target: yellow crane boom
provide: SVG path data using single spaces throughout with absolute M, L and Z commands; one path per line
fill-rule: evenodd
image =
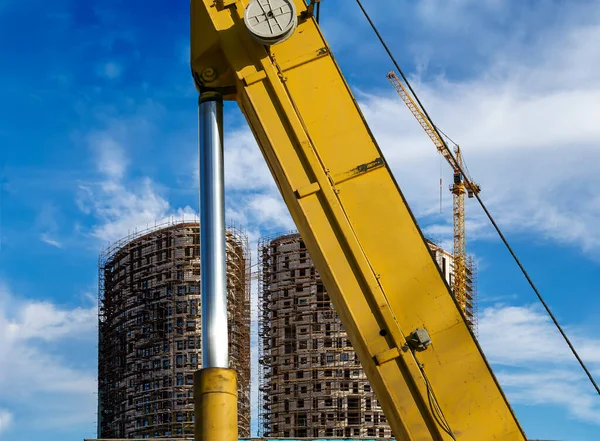
M 398 441 L 523 441 L 527 440 L 476 340 L 463 319 L 419 228 L 305 0 L 191 0 L 191 69 L 202 100 L 215 95 L 236 101 L 247 120 L 292 217 L 325 284 L 328 293 Z M 234 432 L 217 425 L 217 418 L 210 418 L 209 412 L 227 414 L 232 405 L 211 406 L 201 399 L 197 415 L 203 418 L 196 440 L 235 439 Z M 280 381 L 292 385 L 298 378 L 273 371 Z M 197 390 L 219 395 L 218 381 L 211 389 L 200 383 Z M 298 366 L 304 376 L 311 373 Z
M 464 195 L 467 194 L 469 198 L 480 192 L 480 186 L 473 181 L 469 176 L 463 177 L 460 170 L 464 168 L 462 154 L 458 145 L 454 148 L 455 156 L 454 158 L 429 121 L 421 111 L 404 86 L 394 71 L 389 71 L 387 77 L 403 101 L 442 155 L 453 169 L 454 182 L 449 188 L 453 195 L 453 227 L 454 239 L 453 258 L 454 272 L 452 287 L 453 293 L 462 311 L 472 326 L 472 317 L 469 321 L 470 313 L 468 306 L 470 300 L 467 288 L 467 264 Z M 469 180 L 466 186 L 464 179 Z

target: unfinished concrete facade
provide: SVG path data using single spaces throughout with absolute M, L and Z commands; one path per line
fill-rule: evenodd
M 259 244 L 260 279 L 259 284 L 259 370 L 261 407 L 259 411 L 259 429 L 264 437 L 321 437 L 392 437 L 392 433 L 351 344 L 299 234 L 290 234 L 284 236 L 262 239 Z
M 472 255 L 467 256 L 466 281 L 466 305 L 465 318 L 470 328 L 477 334 L 477 268 L 475 260 Z M 433 256 L 437 263 L 446 281 L 451 288 L 453 286 L 454 260 L 453 255 L 439 246 L 434 242 L 428 239 L 427 243 Z
M 98 438 L 139 438 L 188 437 L 193 434 L 193 401 L 192 397 L 193 373 L 201 367 L 201 324 L 199 240 L 198 223 L 181 221 L 159 226 L 125 238 L 101 253 L 99 265 L 99 297 Z M 227 282 L 228 292 L 230 365 L 238 373 L 239 411 L 239 436 L 250 436 L 250 319 L 249 258 L 247 237 L 239 229 L 229 228 L 227 232 Z

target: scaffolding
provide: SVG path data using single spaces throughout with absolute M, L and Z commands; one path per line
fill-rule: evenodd
M 468 255 L 466 265 L 466 286 L 465 313 L 465 318 L 468 325 L 472 330 L 475 335 L 477 335 L 477 301 L 478 297 L 477 286 L 477 266 L 475 258 L 471 255 Z M 454 256 L 444 249 L 431 239 L 426 239 L 427 244 L 431 252 L 441 271 L 442 275 L 452 291 L 454 285 Z
M 99 283 L 98 432 L 99 438 L 146 438 L 183 437 L 193 434 L 193 373 L 201 367 L 201 351 L 199 231 L 198 222 L 182 221 L 168 222 L 131 234 L 103 250 L 99 259 Z M 238 372 L 240 436 L 249 436 L 250 424 L 250 365 L 248 348 L 250 344 L 250 298 L 249 279 L 250 259 L 247 236 L 242 230 L 234 227 L 227 229 L 227 275 L 230 359 L 230 366 Z
M 262 238 L 258 244 L 259 266 L 259 394 L 261 403 L 259 411 L 259 429 L 263 437 L 363 437 L 392 437 L 391 430 L 328 295 L 299 234 L 291 234 Z
M 467 305 L 469 313 L 469 325 L 476 337 L 478 334 L 478 288 L 477 283 L 478 269 L 476 260 L 473 255 L 469 255 L 467 259 Z

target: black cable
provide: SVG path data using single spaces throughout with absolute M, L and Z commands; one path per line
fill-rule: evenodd
M 442 428 L 452 439 L 452 440 L 456 441 L 455 436 L 450 427 L 444 415 L 440 405 L 434 392 L 431 384 L 426 374 L 422 364 L 417 359 L 417 363 L 425 381 L 428 397 L 429 405 L 433 412 L 433 416 L 436 421 Z M 413 354 L 416 360 L 416 355 L 413 350 Z
M 486 207 L 481 200 L 479 195 L 475 192 L 474 194 L 477 199 L 507 248 L 537 296 L 566 342 L 569 347 L 591 382 L 599 395 L 600 395 L 600 390 L 592 375 L 567 336 L 541 295 L 525 269 L 502 233 Z
M 473 187 L 470 181 L 466 179 L 467 186 L 472 190 L 476 198 L 505 245 L 517 264 L 541 303 L 557 328 L 596 390 L 600 396 L 600 390 L 592 375 L 558 322 L 536 287 L 505 237 L 492 216 L 478 194 Z M 356 0 L 365 17 L 371 26 L 387 53 L 393 63 L 413 95 L 421 110 L 442 142 L 446 151 L 452 157 L 456 167 L 463 176 L 467 176 L 452 154 L 445 141 L 441 136 L 438 130 L 410 84 L 410 83 L 395 59 L 367 12 L 364 8 L 360 0 Z

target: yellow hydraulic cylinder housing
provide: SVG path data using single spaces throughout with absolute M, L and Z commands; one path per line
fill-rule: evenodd
M 236 101 L 247 120 L 289 210 L 303 238 L 398 441 L 525 441 L 526 437 L 428 249 L 423 236 L 317 24 L 304 0 L 191 0 L 191 65 L 196 85 L 201 90 L 215 90 Z
M 232 369 L 220 368 L 205 368 L 195 372 L 194 377 L 194 410 L 195 432 L 194 437 L 195 441 L 238 441 L 237 412 L 237 401 L 238 397 L 236 372 Z

